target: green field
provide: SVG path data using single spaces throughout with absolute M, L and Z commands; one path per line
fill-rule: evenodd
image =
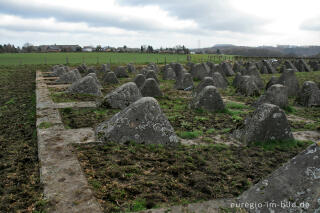
M 27 65 L 35 64 L 33 65 L 42 64 L 79 64 L 83 63 L 90 64 L 102 64 L 106 63 L 115 64 L 125 64 L 129 63 L 142 64 L 146 64 L 152 62 L 159 64 L 174 62 L 187 63 L 187 55 L 179 54 L 159 54 L 137 53 L 104 53 L 99 52 L 85 53 L 79 52 L 81 53 L 10 53 L 0 54 L 0 65 L 22 65 L 29 64 Z M 218 63 L 222 60 L 232 60 L 233 56 L 229 56 L 225 55 L 221 56 L 217 55 L 199 54 L 194 54 L 190 56 L 192 62 L 210 61 Z

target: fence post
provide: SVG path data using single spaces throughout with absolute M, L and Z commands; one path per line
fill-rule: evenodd
M 167 64 L 166 55 L 165 57 L 165 66 Z
M 187 62 L 190 62 L 191 60 L 191 56 L 189 55 L 187 55 Z
M 69 59 L 67 55 L 66 57 L 66 63 L 68 66 L 69 63 Z

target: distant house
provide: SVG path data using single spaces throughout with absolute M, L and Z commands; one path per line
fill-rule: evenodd
M 133 53 L 134 52 L 140 52 L 141 49 L 139 48 L 126 48 L 126 51 L 129 52 Z
M 116 52 L 126 52 L 126 48 L 120 47 L 119 46 L 116 50 Z
M 38 47 L 38 51 L 41 52 L 75 52 L 79 49 L 81 49 L 82 48 L 78 45 L 41 45 L 39 46 Z
M 94 47 L 90 46 L 85 46 L 82 48 L 82 52 L 92 52 L 94 49 Z
M 49 46 L 50 45 L 40 45 L 38 48 L 39 51 L 42 52 L 47 52 L 47 50 Z
M 106 47 L 104 48 L 103 48 L 105 52 L 115 52 L 116 50 L 116 48 L 112 47 Z
M 60 47 L 56 45 L 51 45 L 53 46 L 49 46 L 47 49 L 47 52 L 61 52 L 61 48 Z
M 61 51 L 66 52 L 75 52 L 80 49 L 82 48 L 78 45 L 56 45 L 60 47 Z

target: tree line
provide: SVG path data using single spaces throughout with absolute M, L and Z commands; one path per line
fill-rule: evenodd
M 2 45 L 0 43 L 0 53 L 19 53 L 21 51 L 20 47 L 15 47 L 15 46 L 10 44 L 6 44 Z

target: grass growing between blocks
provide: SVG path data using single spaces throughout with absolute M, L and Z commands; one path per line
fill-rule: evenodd
M 285 151 L 289 151 L 293 148 L 298 147 L 305 147 L 306 145 L 310 145 L 314 142 L 309 141 L 305 141 L 291 140 L 286 140 L 284 141 L 276 141 L 260 142 L 256 142 L 250 145 L 252 147 L 260 147 L 265 151 L 271 151 L 278 150 Z
M 52 99 L 55 103 L 70 102 L 77 102 L 84 101 L 82 102 L 89 101 L 95 101 L 97 100 L 97 96 L 92 95 L 88 94 L 75 94 L 60 92 L 52 92 L 50 95 Z
M 229 146 L 222 144 L 216 144 L 192 146 L 179 145 L 174 147 L 166 147 L 158 145 L 143 145 L 132 143 L 118 144 L 110 142 L 101 144 L 75 145 L 75 151 L 92 188 L 97 198 L 105 212 L 113 212 L 136 211 L 153 208 L 213 199 L 235 197 L 273 171 L 306 148 L 311 143 L 298 141 L 284 142 L 274 142 L 266 144 L 259 143 L 241 147 Z
M 247 114 L 248 110 L 246 106 L 241 106 L 241 109 L 237 110 L 229 108 L 228 107 L 224 110 L 220 112 L 209 112 L 205 110 L 201 109 L 191 109 L 188 104 L 193 100 L 188 97 L 181 97 L 173 96 L 175 97 L 164 96 L 166 97 L 158 98 L 158 100 L 161 108 L 167 117 L 171 124 L 175 130 L 178 136 L 184 139 L 194 139 L 199 138 L 203 142 L 208 142 L 207 138 L 219 134 L 226 134 L 235 129 L 237 125 L 239 125 Z
M 62 109 L 59 109 L 62 120 L 66 129 L 73 129 L 89 127 L 94 127 L 106 120 L 110 119 L 113 115 L 120 111 L 121 110 L 115 109 L 91 108 L 66 108 Z

